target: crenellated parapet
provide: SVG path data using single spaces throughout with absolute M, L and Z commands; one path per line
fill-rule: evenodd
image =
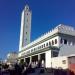
M 72 35 L 70 36 L 75 36 L 75 29 L 73 27 L 61 24 L 60 24 L 53 29 L 45 33 L 39 37 L 35 40 L 33 41 L 29 44 L 22 48 L 23 50 L 39 42 L 43 40 L 48 38 L 49 37 L 59 33 L 63 34 Z

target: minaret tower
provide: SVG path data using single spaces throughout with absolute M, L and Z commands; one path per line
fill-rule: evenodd
M 31 16 L 32 14 L 30 10 L 28 5 L 27 4 L 22 12 L 21 19 L 21 26 L 20 37 L 19 50 L 20 51 L 22 47 L 23 47 L 30 43 L 30 39 L 31 31 Z

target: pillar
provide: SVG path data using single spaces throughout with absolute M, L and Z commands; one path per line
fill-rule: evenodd
M 24 58 L 24 62 L 26 62 L 26 58 Z
M 30 56 L 30 64 L 32 61 L 32 56 Z
M 46 62 L 45 66 L 46 64 L 46 68 L 51 68 L 51 50 L 47 51 L 46 50 L 45 56 L 46 54 L 45 59 L 45 64 Z
M 40 60 L 40 54 L 38 54 L 38 60 Z

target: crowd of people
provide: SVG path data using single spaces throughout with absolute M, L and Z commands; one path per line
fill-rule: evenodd
M 24 62 L 22 63 L 17 64 L 19 63 L 17 63 L 13 65 L 1 64 L 0 65 L 0 75 L 27 75 L 31 73 L 35 73 L 35 70 L 39 69 L 38 74 L 39 75 L 41 73 L 45 73 L 46 72 L 51 73 L 48 75 L 52 74 L 50 75 L 74 75 L 74 73 L 73 72 L 68 70 L 59 69 L 47 68 L 49 69 L 45 68 L 45 63 L 43 59 L 42 61 L 38 61 L 29 63 Z
M 37 61 L 29 63 L 24 62 L 22 63 L 17 64 L 19 63 L 17 63 L 13 65 L 12 64 L 10 65 L 4 64 L 0 64 L 0 75 L 28 75 L 26 74 L 35 72 L 35 69 L 40 68 L 44 68 L 45 67 L 44 64 L 45 66 L 44 60 L 40 61 Z

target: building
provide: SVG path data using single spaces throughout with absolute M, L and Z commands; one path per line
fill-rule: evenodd
M 21 19 L 21 25 L 20 38 L 19 50 L 20 52 L 21 48 L 25 46 L 30 43 L 30 39 L 31 29 L 31 16 L 32 14 L 30 10 L 28 5 L 27 4 L 22 12 Z
M 12 52 L 7 54 L 7 60 L 6 58 L 5 63 L 9 64 L 13 64 L 17 63 L 18 54 L 16 52 Z
M 39 60 L 42 60 L 40 61 L 44 60 L 45 64 L 45 67 L 52 67 L 53 59 L 58 59 L 58 58 L 61 59 L 61 56 L 62 58 L 62 59 L 66 59 L 68 58 L 62 56 L 67 56 L 68 56 L 72 54 L 75 54 L 75 29 L 73 27 L 61 24 L 58 25 L 53 29 L 41 36 L 32 42 L 31 41 L 28 45 L 21 47 L 21 50 L 20 48 L 19 52 L 18 56 L 20 61 L 24 61 L 28 63 L 31 62 L 35 62 Z M 57 58 L 55 58 L 56 56 Z M 63 60 L 61 60 L 59 60 L 61 61 Z M 58 60 L 57 62 L 59 62 Z M 54 63 L 55 65 L 55 62 Z M 62 68 L 62 65 L 61 66 Z
M 54 57 L 51 59 L 51 67 L 57 69 L 68 69 L 73 72 L 74 72 L 75 75 L 75 54 L 71 54 L 73 55 L 66 56 Z

